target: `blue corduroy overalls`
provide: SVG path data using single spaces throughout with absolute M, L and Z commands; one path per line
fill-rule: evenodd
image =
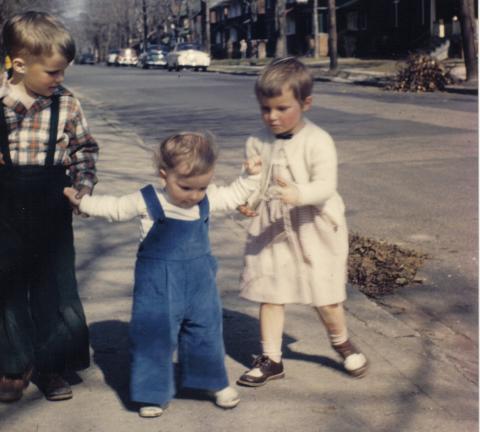
M 207 196 L 199 203 L 200 215 L 199 220 L 189 221 L 166 218 L 153 186 L 149 185 L 141 191 L 154 224 L 139 247 L 135 271 L 134 295 L 130 335 L 132 354 L 131 385 L 131 399 L 136 402 L 164 405 L 170 401 L 175 393 L 173 354 L 178 347 L 178 362 L 180 370 L 180 386 L 215 391 L 229 386 L 224 361 L 225 356 L 222 327 L 222 308 L 216 285 L 216 260 L 211 254 L 208 233 L 209 206 Z

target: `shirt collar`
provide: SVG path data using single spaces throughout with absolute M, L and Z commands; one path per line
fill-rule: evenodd
M 40 111 L 45 108 L 51 104 L 51 96 L 49 97 L 38 95 L 31 107 L 27 111 L 27 109 L 21 101 L 13 95 L 10 86 L 8 85 L 8 81 L 4 80 L 0 89 L 0 100 L 2 100 L 3 104 L 11 109 L 16 113 L 21 115 L 25 115 L 29 111 Z M 69 90 L 62 86 L 58 86 L 55 90 L 52 96 L 73 95 Z

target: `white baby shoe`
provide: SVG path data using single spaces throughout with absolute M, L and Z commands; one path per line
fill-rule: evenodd
M 226 409 L 230 409 L 236 407 L 240 401 L 239 395 L 237 391 L 232 387 L 228 386 L 228 387 L 213 393 L 215 400 L 215 404 L 220 407 Z
M 162 415 L 164 410 L 159 406 L 157 405 L 154 405 L 150 406 L 144 406 L 140 408 L 139 413 L 140 417 L 147 418 L 151 418 L 158 417 Z

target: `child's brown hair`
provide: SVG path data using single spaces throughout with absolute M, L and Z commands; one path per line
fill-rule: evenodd
M 312 93 L 313 85 L 313 77 L 309 69 L 300 61 L 294 57 L 279 58 L 274 60 L 264 68 L 257 79 L 255 86 L 255 93 L 259 101 L 265 98 L 270 98 L 280 96 L 285 85 L 292 90 L 295 98 L 301 103 Z
M 42 56 L 52 56 L 55 50 L 62 55 L 70 63 L 75 57 L 75 43 L 72 36 L 59 19 L 45 12 L 29 11 L 14 16 L 7 20 L 3 28 L 3 41 L 6 53 L 12 59 L 16 57 L 27 56 L 37 57 Z
M 171 136 L 162 141 L 154 154 L 155 165 L 158 171 L 173 169 L 182 165 L 182 170 L 181 174 L 187 177 L 204 174 L 210 171 L 213 167 L 218 157 L 218 149 L 212 134 L 208 132 L 203 133 L 199 132 L 182 132 Z

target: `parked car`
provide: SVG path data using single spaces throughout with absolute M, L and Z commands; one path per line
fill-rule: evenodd
M 119 50 L 119 52 L 116 58 L 115 63 L 117 66 L 134 66 L 137 64 L 138 60 L 138 56 L 136 50 L 132 48 L 124 48 Z
M 80 64 L 86 64 L 93 65 L 96 63 L 94 54 L 88 53 L 84 53 L 80 55 L 78 62 Z
M 120 50 L 116 49 L 114 50 L 110 50 L 107 55 L 106 61 L 106 65 L 108 66 L 112 66 L 116 64 L 116 60 Z
M 137 66 L 144 69 L 155 68 L 163 68 L 167 66 L 166 57 L 166 52 L 159 50 L 153 49 L 149 49 L 147 52 L 140 54 Z
M 190 68 L 196 70 L 201 70 L 206 71 L 210 64 L 211 59 L 207 52 L 205 52 L 199 44 L 191 43 L 179 43 L 174 48 L 167 56 L 167 69 L 170 71 L 174 69 L 179 70 L 183 68 Z

